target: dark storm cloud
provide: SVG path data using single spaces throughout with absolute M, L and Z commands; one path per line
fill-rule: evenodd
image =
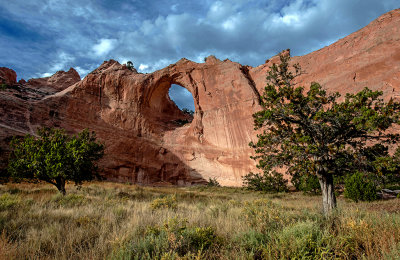
M 159 69 L 184 57 L 201 63 L 206 56 L 212 54 L 221 59 L 229 59 L 245 64 L 256 66 L 283 49 L 291 48 L 293 55 L 303 55 L 323 47 L 363 27 L 383 13 L 399 7 L 398 0 L 301 0 L 283 1 L 279 0 L 259 1 L 230 0 L 216 1 L 155 1 L 127 0 L 114 1 L 108 0 L 50 0 L 28 1 L 16 0 L 10 1 L 0 0 L 0 66 L 12 67 L 20 77 L 29 78 L 52 74 L 59 70 L 66 70 L 74 66 L 82 76 L 99 66 L 104 60 L 113 58 L 121 62 L 131 60 L 139 71 L 147 72 Z

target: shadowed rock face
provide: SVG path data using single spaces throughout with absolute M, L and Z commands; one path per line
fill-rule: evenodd
M 253 129 L 252 114 L 260 109 L 259 100 L 266 82 L 265 77 L 270 66 L 279 59 L 275 56 L 264 64 L 254 68 L 227 60 L 221 61 L 210 55 L 203 64 L 183 59 L 161 70 L 147 74 L 138 73 L 112 60 L 105 62 L 97 69 L 80 81 L 76 71 L 58 72 L 50 78 L 30 80 L 15 87 L 1 92 L 0 119 L 0 142 L 4 167 L 8 149 L 6 144 L 12 135 L 28 133 L 33 133 L 36 128 L 45 125 L 65 128 L 72 133 L 87 128 L 96 132 L 98 136 L 106 145 L 106 156 L 101 162 L 103 173 L 109 180 L 147 184 L 166 184 L 189 185 L 199 183 L 214 177 L 223 185 L 241 185 L 241 176 L 251 171 L 257 171 L 254 162 L 249 158 L 252 152 L 248 145 L 251 140 L 257 140 Z M 299 63 L 305 73 L 297 79 L 299 84 L 307 86 L 312 81 L 320 82 L 328 91 L 355 92 L 367 87 L 384 91 L 384 98 L 398 97 L 400 88 L 400 10 L 395 10 L 382 16 L 363 29 L 325 48 L 301 57 L 293 57 L 292 62 Z M 192 122 L 183 126 L 179 123 L 192 118 L 182 113 L 170 99 L 167 93 L 172 84 L 178 84 L 192 93 L 196 110 Z
M 16 83 L 17 75 L 14 71 L 8 68 L 4 67 L 0 67 L 0 84 L 13 85 Z

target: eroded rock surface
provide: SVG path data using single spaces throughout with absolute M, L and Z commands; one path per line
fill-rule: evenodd
M 16 83 L 17 75 L 14 71 L 8 68 L 4 67 L 0 67 L 0 84 L 13 85 Z
M 106 156 L 102 161 L 103 173 L 109 180 L 147 184 L 166 184 L 189 185 L 204 182 L 210 178 L 216 178 L 222 185 L 241 185 L 241 177 L 251 171 L 256 171 L 254 162 L 249 158 L 252 152 L 247 143 L 257 138 L 253 129 L 252 114 L 260 109 L 259 100 L 264 88 L 268 69 L 279 58 L 273 57 L 264 64 L 254 68 L 236 63 L 229 60 L 221 61 L 210 55 L 204 63 L 196 63 L 185 59 L 153 73 L 141 74 L 113 60 L 105 62 L 81 81 L 75 71 L 64 72 L 49 78 L 30 80 L 19 85 L 21 90 L 12 89 L 0 92 L 0 140 L 2 151 L 1 158 L 5 158 L 7 153 L 7 142 L 13 134 L 33 133 L 36 128 L 45 125 L 65 128 L 72 133 L 87 128 L 94 130 L 106 146 Z M 382 16 L 363 29 L 325 48 L 301 57 L 294 57 L 292 61 L 301 65 L 304 72 L 298 80 L 298 84 L 307 85 L 313 81 L 319 82 L 329 91 L 356 92 L 365 87 L 382 90 L 386 99 L 399 96 L 400 86 L 400 10 L 395 10 Z M 180 122 L 190 119 L 188 115 L 182 113 L 170 99 L 167 93 L 172 84 L 181 85 L 192 93 L 196 110 L 192 122 L 182 126 Z M 40 93 L 32 94 L 33 89 Z

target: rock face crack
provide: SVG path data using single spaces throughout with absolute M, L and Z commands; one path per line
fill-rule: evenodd
M 188 76 L 190 83 L 193 87 L 194 93 L 193 92 L 194 98 L 195 102 L 196 100 L 198 110 L 197 112 L 200 117 L 200 118 L 196 120 L 196 129 L 198 137 L 198 138 L 200 141 L 203 135 L 203 121 L 202 123 L 203 117 L 203 111 L 199 101 L 199 92 L 198 87 L 191 74 L 189 71 Z
M 245 66 L 241 66 L 240 70 L 241 70 L 244 76 L 247 80 L 249 84 L 249 85 L 254 93 L 257 99 L 259 105 L 261 105 L 262 101 L 261 96 L 256 87 L 256 85 L 249 72 L 249 69 Z

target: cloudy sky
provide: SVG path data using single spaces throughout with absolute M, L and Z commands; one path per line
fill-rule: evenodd
M 83 76 L 97 67 L 105 60 L 115 59 L 122 63 L 131 60 L 136 68 L 142 72 L 150 72 L 166 66 L 184 57 L 199 62 L 211 54 L 221 59 L 228 59 L 252 66 L 257 66 L 283 49 L 291 48 L 292 55 L 303 55 L 326 46 L 363 27 L 382 14 L 400 6 L 399 0 L 226 0 L 219 1 L 203 0 L 45 0 L 0 0 L 0 65 L 14 69 L 20 78 L 28 79 L 34 77 L 48 76 L 59 70 L 67 70 L 72 66 Z

